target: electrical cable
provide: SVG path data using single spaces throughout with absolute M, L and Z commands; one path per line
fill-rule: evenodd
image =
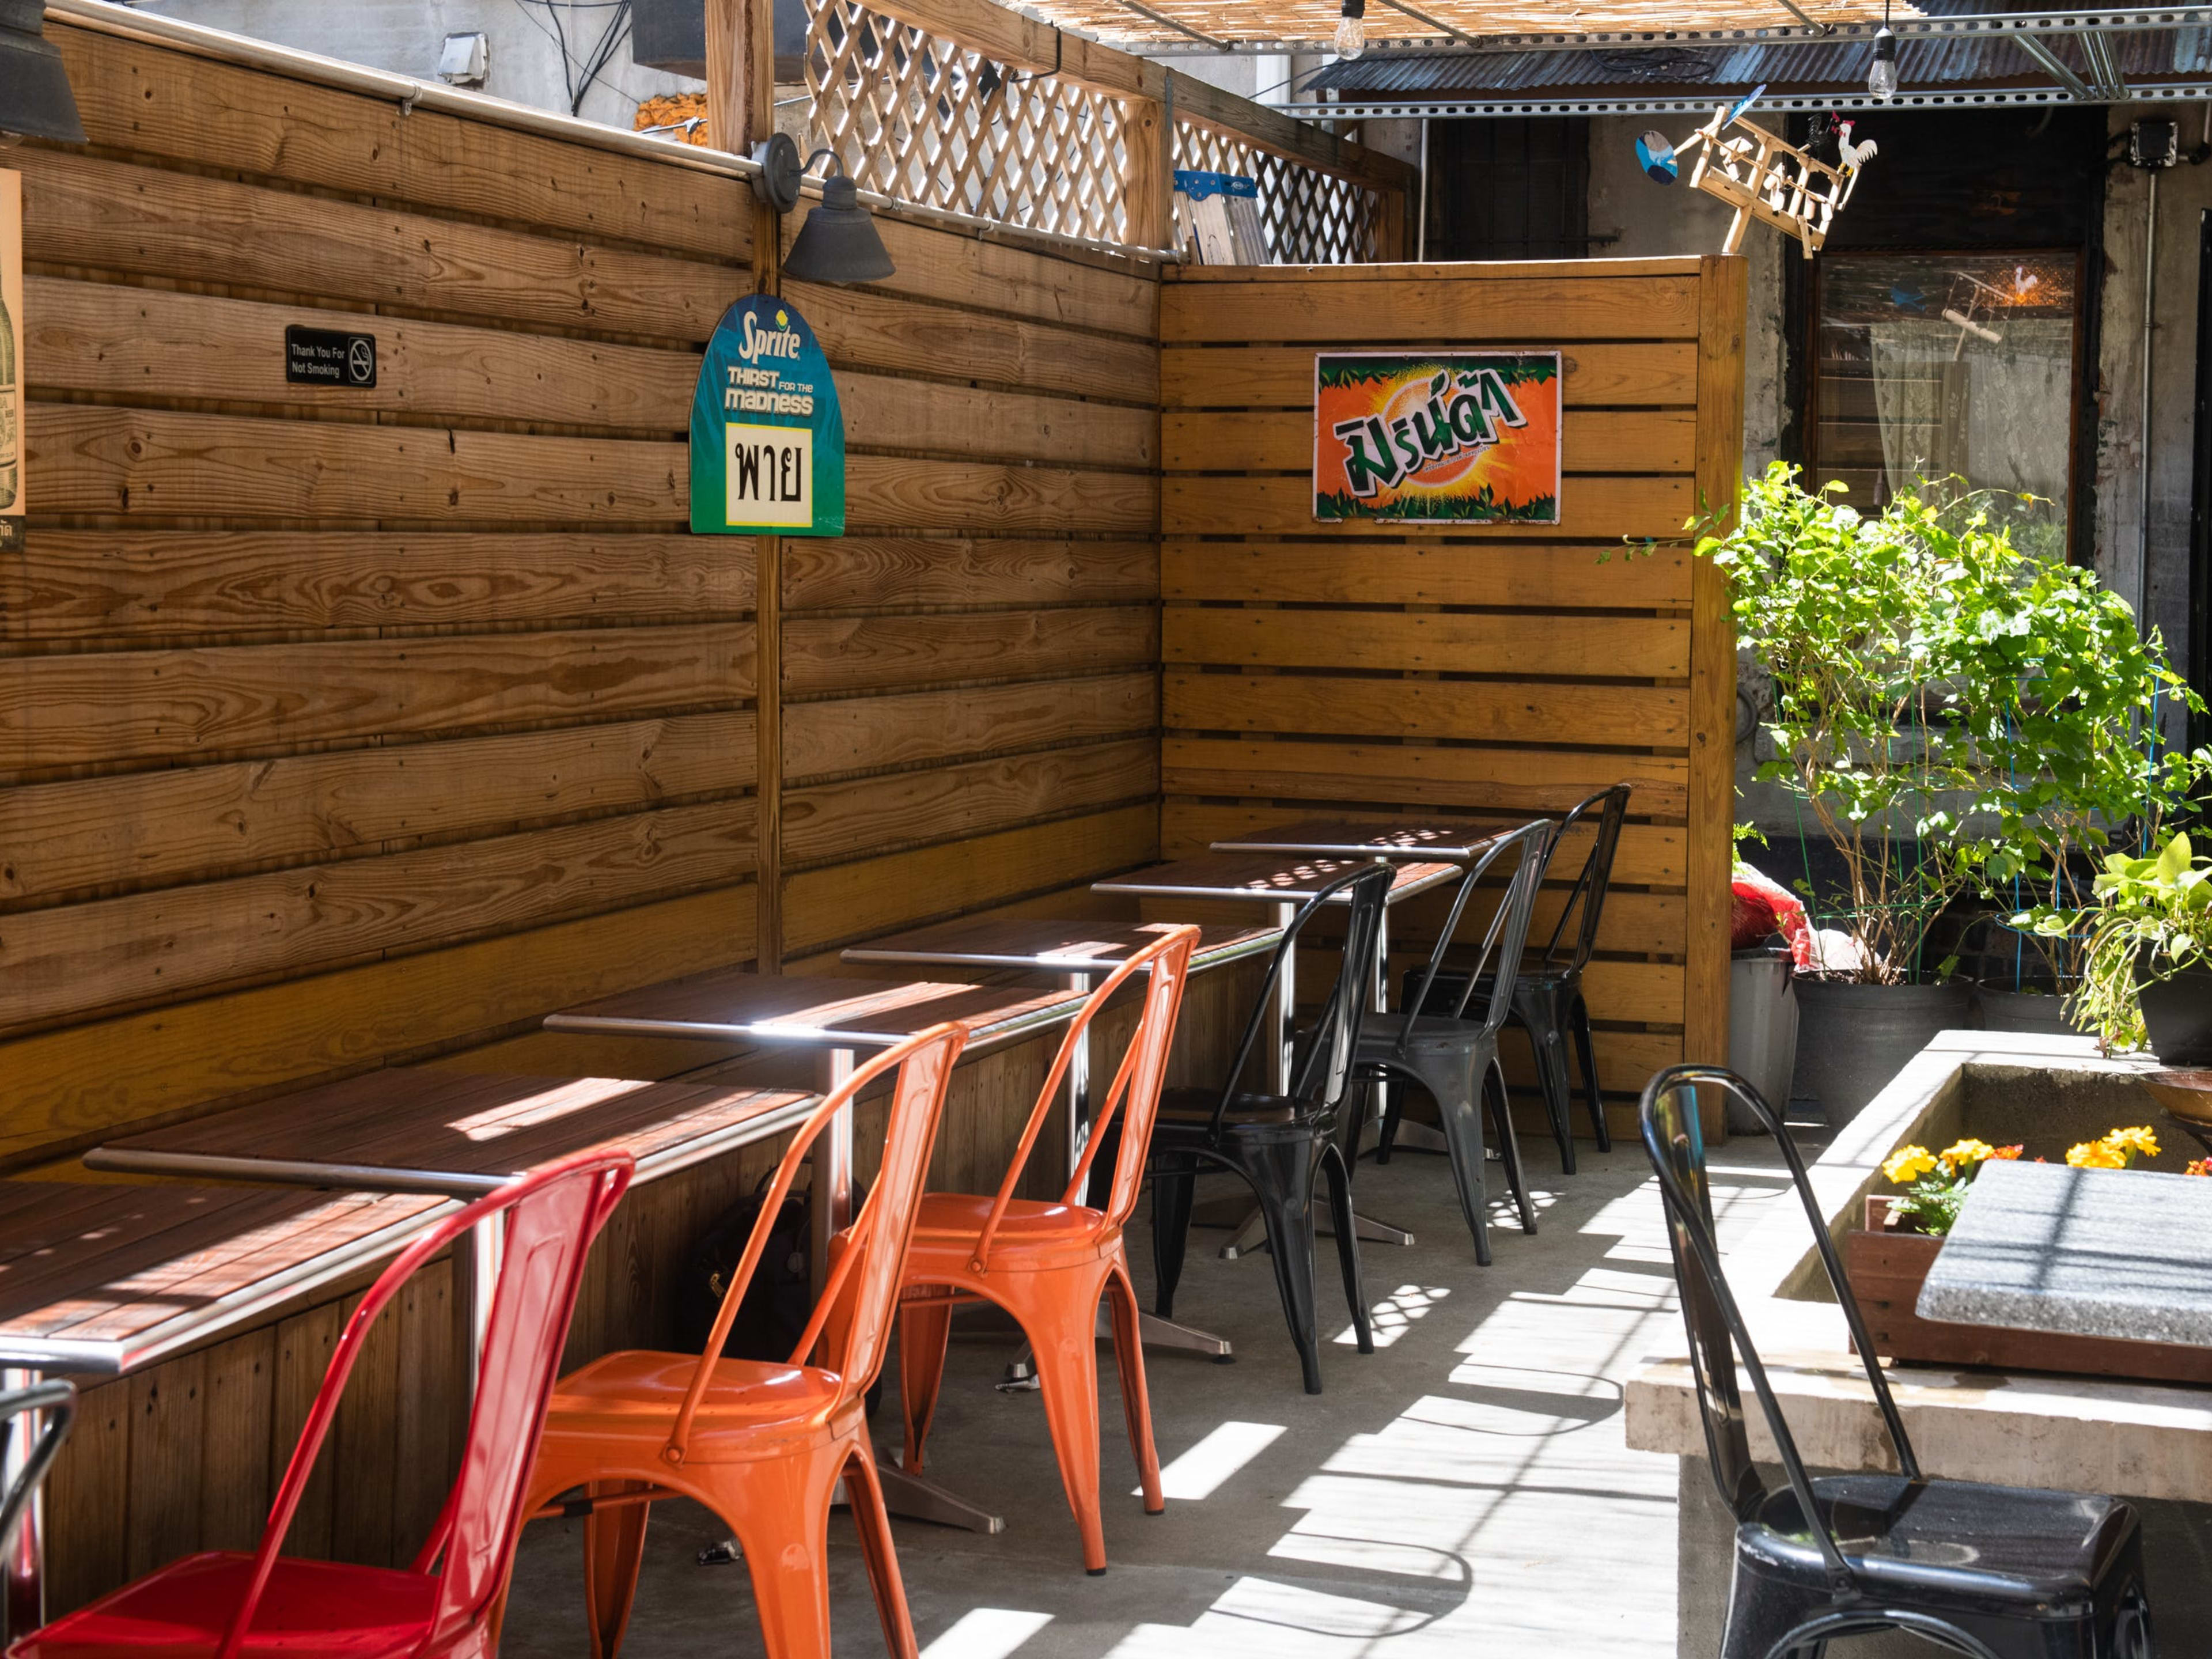
M 582 103 L 611 64 L 615 52 L 629 37 L 632 0 L 514 0 L 532 27 L 556 47 L 561 61 L 569 115 L 580 117 Z M 607 11 L 612 14 L 594 46 L 580 58 L 573 52 L 561 17 L 564 10 Z
M 581 106 L 594 84 L 598 83 L 612 60 L 615 51 L 628 39 L 630 27 L 630 0 L 620 0 L 583 70 L 573 100 L 570 114 L 580 115 Z
M 561 59 L 564 84 L 571 115 L 574 115 L 577 100 L 574 84 L 574 63 L 560 10 L 550 3 L 547 7 L 547 15 L 551 26 Z

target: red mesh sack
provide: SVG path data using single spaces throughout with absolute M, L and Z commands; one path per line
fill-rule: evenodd
M 1738 864 L 1732 882 L 1731 949 L 1740 950 L 1755 946 L 1773 933 L 1782 933 L 1790 942 L 1793 956 L 1801 966 L 1808 966 L 1813 945 L 1802 901 L 1768 877 L 1747 866 Z

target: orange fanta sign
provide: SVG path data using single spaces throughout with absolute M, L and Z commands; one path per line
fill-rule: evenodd
M 1314 517 L 1325 521 L 1370 519 L 1423 523 L 1557 525 L 1559 520 L 1562 357 L 1556 351 L 1327 353 L 1316 355 Z

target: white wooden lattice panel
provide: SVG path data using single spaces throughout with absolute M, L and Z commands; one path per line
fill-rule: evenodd
M 1381 195 L 1358 184 L 1320 172 L 1219 131 L 1177 122 L 1175 137 L 1176 167 L 1252 176 L 1257 183 L 1259 215 L 1273 261 L 1285 264 L 1317 264 L 1370 262 L 1379 258 L 1384 207 Z
M 872 11 L 851 0 L 810 0 L 805 78 L 811 98 L 809 148 L 830 147 L 860 186 L 905 201 L 967 213 L 1011 224 L 1106 241 L 1127 242 L 1128 109 L 1121 100 L 1048 76 L 1006 70 L 977 52 Z

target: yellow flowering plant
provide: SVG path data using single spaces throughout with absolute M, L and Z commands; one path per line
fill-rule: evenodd
M 1996 1146 L 1978 1139 L 1963 1138 L 1936 1153 L 1916 1144 L 1898 1147 L 1882 1164 L 1882 1173 L 1893 1183 L 1908 1190 L 1890 1203 L 1893 1214 L 1913 1218 L 1923 1233 L 1941 1237 L 1951 1231 L 1973 1177 L 1987 1162 L 2016 1160 L 2023 1155 L 2024 1146 Z M 2113 1128 L 2098 1139 L 2075 1144 L 2066 1153 L 2066 1163 L 2078 1168 L 2127 1169 L 2139 1158 L 2156 1158 L 2160 1151 L 2154 1130 L 2149 1125 Z M 2191 1164 L 2187 1174 L 2212 1176 L 2212 1158 Z
M 1892 1212 L 1916 1219 L 1922 1232 L 1940 1237 L 1950 1231 L 1973 1177 L 1986 1162 L 2017 1160 L 2025 1148 L 2020 1144 L 1999 1148 L 1978 1139 L 1966 1138 L 1936 1153 L 1913 1144 L 1897 1149 L 1882 1165 L 1884 1175 L 1894 1184 L 1909 1187 L 1905 1195 L 1892 1201 Z
M 2154 1129 L 2148 1126 L 2112 1129 L 2098 1140 L 2076 1144 L 2067 1152 L 2066 1162 L 2073 1167 L 2126 1169 L 2139 1157 L 2156 1157 L 2160 1150 Z

